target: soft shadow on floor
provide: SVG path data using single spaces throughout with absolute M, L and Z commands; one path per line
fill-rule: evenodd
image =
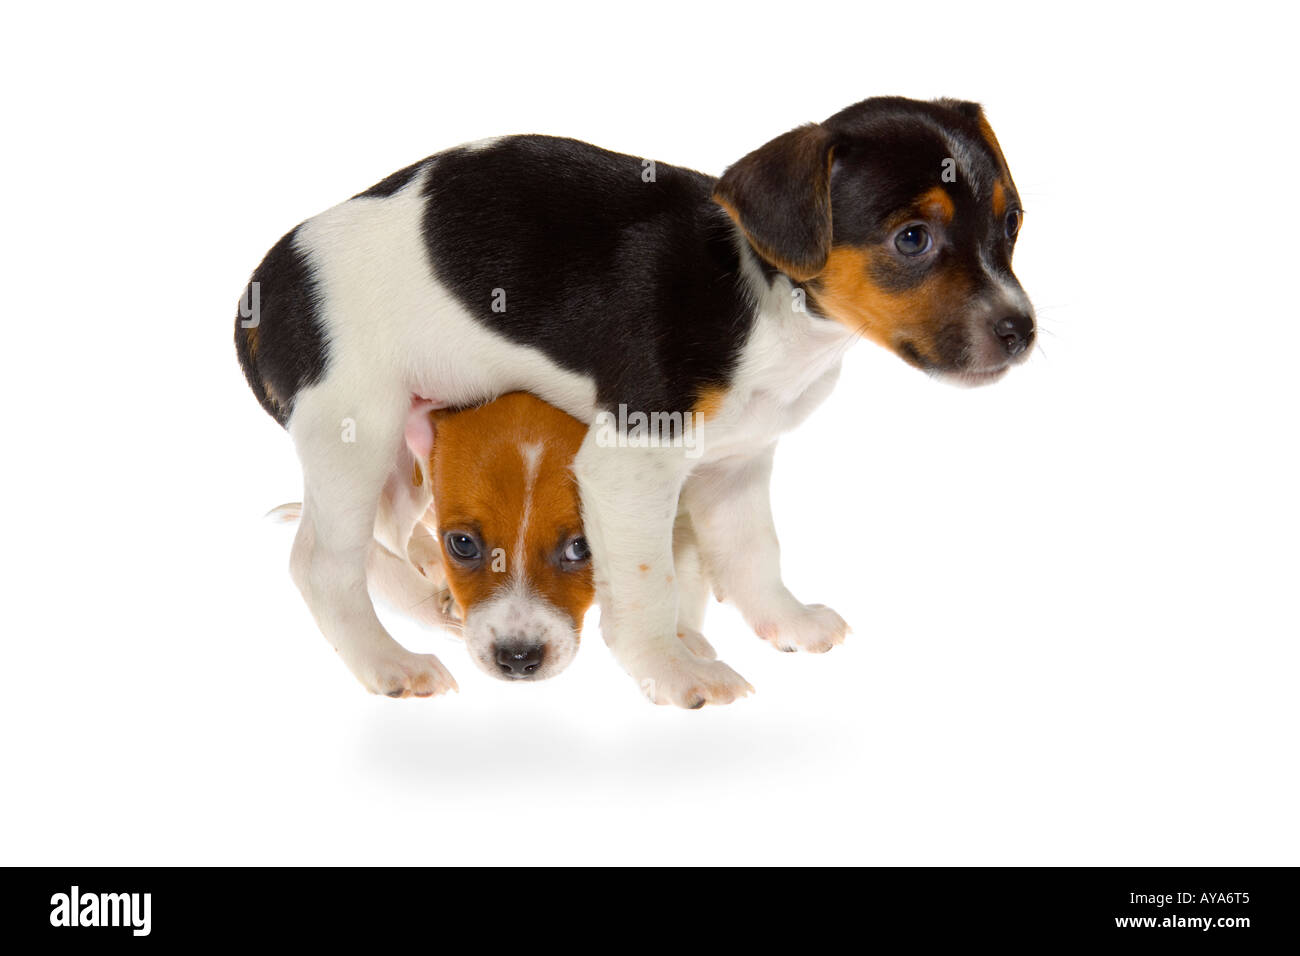
M 638 793 L 662 793 L 714 783 L 732 785 L 788 772 L 810 761 L 823 761 L 834 744 L 810 716 L 805 720 L 789 714 L 667 712 L 647 705 L 644 713 L 582 719 L 570 712 L 563 714 L 541 713 L 527 707 L 475 713 L 389 708 L 374 708 L 358 728 L 355 755 L 359 771 L 415 791 L 496 792 L 511 786 L 585 788 L 588 793 L 634 786 Z

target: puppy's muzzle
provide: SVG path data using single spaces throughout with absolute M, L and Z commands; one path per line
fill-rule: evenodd
M 1035 332 L 1033 316 L 1021 313 L 998 319 L 993 325 L 992 332 L 999 341 L 1008 358 L 1014 358 L 1027 351 L 1032 344 Z
M 494 654 L 501 676 L 508 679 L 526 679 L 534 677 L 541 668 L 545 657 L 545 648 L 543 644 L 508 640 L 494 644 Z
M 476 665 L 492 677 L 509 682 L 545 680 L 563 671 L 575 656 L 579 642 L 578 625 L 571 617 L 520 585 L 503 590 L 494 597 L 471 608 L 461 633 Z

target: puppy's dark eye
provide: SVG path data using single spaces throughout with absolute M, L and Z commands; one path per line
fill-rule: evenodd
M 463 532 L 448 532 L 444 537 L 444 544 L 449 554 L 457 560 L 468 563 L 476 562 L 481 556 L 481 549 L 474 537 Z
M 590 558 L 590 550 L 584 537 L 579 536 L 572 539 L 565 548 L 562 556 L 564 561 L 575 563 L 586 561 Z
M 904 228 L 895 236 L 895 245 L 899 252 L 906 256 L 917 256 L 925 253 L 934 245 L 929 231 L 924 225 L 912 225 Z
M 1015 240 L 1021 226 L 1022 214 L 1019 210 L 1013 210 L 1006 213 L 1005 224 L 1005 232 L 1007 239 Z

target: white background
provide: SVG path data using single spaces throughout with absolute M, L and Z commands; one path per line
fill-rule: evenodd
M 1177 6 L 804 3 L 535 3 L 281 8 L 267 3 L 121 9 L 105 4 L 7 13 L 0 64 L 3 93 L 4 446 L 3 691 L 0 695 L 0 859 L 6 863 L 858 863 L 1297 864 L 1297 360 L 1294 24 L 1281 5 Z M 593 613 L 579 660 L 552 683 L 511 687 L 478 673 L 457 643 L 387 616 L 400 640 L 443 657 L 463 689 L 447 699 L 394 701 L 367 696 L 322 640 L 286 572 L 291 531 L 260 516 L 301 491 L 292 445 L 247 391 L 230 343 L 238 295 L 261 255 L 291 226 L 433 151 L 484 135 L 546 131 L 715 173 L 770 138 L 867 96 L 963 97 L 985 102 L 1028 209 L 1016 269 L 1039 309 L 1043 348 L 1001 385 L 973 392 L 936 384 L 870 344 L 857 347 L 833 399 L 779 448 L 774 496 L 788 582 L 804 600 L 832 603 L 856 629 L 848 644 L 821 658 L 778 654 L 750 634 L 732 609 L 714 605 L 706 632 L 759 693 L 730 707 L 686 713 L 648 705 L 601 644 Z

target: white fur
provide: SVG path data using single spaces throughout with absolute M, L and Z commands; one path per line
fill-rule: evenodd
M 446 686 L 435 658 L 409 654 L 392 640 L 375 617 L 364 583 L 379 499 L 396 511 L 395 537 L 415 503 L 403 501 L 392 475 L 409 485 L 410 461 L 403 444 L 403 423 L 413 395 L 446 405 L 472 404 L 518 389 L 531 392 L 590 424 L 594 416 L 595 383 L 561 368 L 535 349 L 506 341 L 472 318 L 430 271 L 422 233 L 424 180 L 437 173 L 436 160 L 393 196 L 348 201 L 303 224 L 295 240 L 314 268 L 331 359 L 324 379 L 297 395 L 289 427 L 304 468 L 304 511 L 290 566 L 294 577 L 326 637 L 369 690 L 393 694 Z M 681 500 L 703 535 L 718 544 L 702 561 L 754 626 L 763 626 L 776 644 L 820 650 L 842 637 L 843 623 L 831 612 L 803 606 L 780 583 L 778 556 L 766 488 L 771 446 L 780 433 L 795 426 L 830 392 L 852 336 L 838 325 L 795 310 L 788 280 L 767 287 L 743 238 L 735 232 L 758 317 L 723 406 L 703 424 L 701 458 L 688 460 L 681 448 L 602 447 L 590 431 L 575 461 L 606 641 L 621 664 L 655 701 L 689 707 L 728 702 L 752 690 L 699 636 L 700 574 L 690 569 L 689 606 L 679 610 L 672 532 L 684 483 L 698 482 Z M 687 544 L 679 557 L 698 570 L 694 544 Z M 744 555 L 741 562 L 726 559 L 722 548 Z M 510 615 L 508 597 L 494 613 Z M 341 440 L 345 422 L 354 441 Z
M 780 649 L 822 652 L 843 640 L 848 627 L 831 609 L 801 604 L 782 583 L 779 565 L 779 546 L 770 507 L 769 488 L 775 442 L 779 434 L 800 424 L 829 394 L 838 378 L 843 355 L 858 337 L 840 325 L 794 309 L 791 283 L 782 276 L 767 289 L 749 248 L 740 248 L 752 288 L 763 290 L 758 297 L 759 320 L 745 350 L 739 371 L 720 411 L 702 426 L 704 457 L 685 485 L 681 503 L 692 519 L 705 571 L 719 596 L 735 603 L 754 631 Z
M 513 582 L 517 584 L 523 583 L 527 566 L 525 549 L 528 529 L 532 517 L 533 499 L 539 466 L 544 449 L 544 445 L 533 443 L 520 445 L 519 450 L 524 466 L 524 496 L 523 507 L 512 556 L 510 574 Z
M 507 586 L 499 590 L 489 599 L 470 609 L 466 615 L 463 633 L 472 658 L 481 669 L 495 677 L 502 676 L 496 657 L 498 642 L 507 643 L 515 639 L 523 644 L 534 644 L 544 647 L 544 658 L 532 679 L 544 679 L 562 671 L 572 660 L 578 649 L 578 635 L 574 625 L 563 612 L 549 604 L 529 586 L 525 577 L 521 575 L 512 579 Z
M 531 678 L 544 679 L 559 673 L 571 662 L 578 649 L 580 622 L 575 622 L 548 602 L 529 582 L 526 549 L 528 529 L 533 520 L 545 520 L 545 515 L 534 515 L 534 492 L 545 447 L 543 443 L 521 443 L 518 447 L 523 466 L 524 488 L 521 515 L 508 565 L 508 583 L 479 605 L 465 609 L 463 636 L 472 659 L 482 670 L 495 677 L 503 676 L 496 657 L 499 643 L 539 644 L 544 650 L 543 661 Z

